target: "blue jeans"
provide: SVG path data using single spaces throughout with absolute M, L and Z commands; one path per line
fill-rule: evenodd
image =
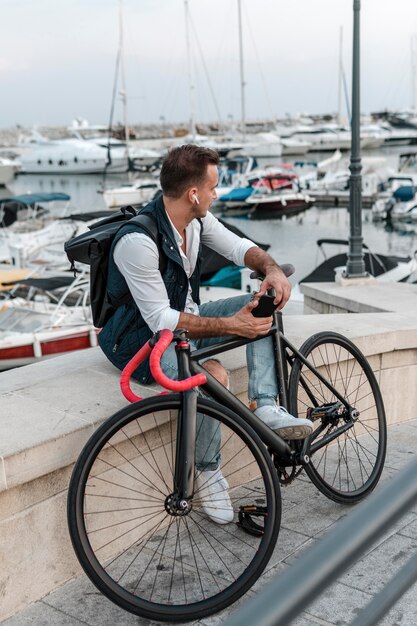
M 273 343 L 271 337 L 267 337 L 261 340 L 251 343 L 246 346 L 247 365 L 249 377 L 248 394 L 250 400 L 256 400 L 258 406 L 275 403 L 278 393 L 274 361 Z M 219 422 L 198 413 L 196 432 L 196 467 L 200 470 L 213 470 L 219 467 L 221 438 Z M 250 301 L 252 295 L 250 294 L 202 304 L 199 308 L 201 317 L 223 317 L 232 316 Z M 162 369 L 166 375 L 173 379 L 177 379 L 178 374 L 174 343 L 165 352 L 161 360 Z M 217 343 L 227 337 L 212 337 L 210 338 L 194 339 L 190 340 L 192 350 L 210 346 Z

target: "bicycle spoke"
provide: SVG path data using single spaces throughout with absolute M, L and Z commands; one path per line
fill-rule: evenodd
M 183 432 L 177 418 L 181 405 L 180 395 L 147 399 L 120 412 L 120 422 L 113 418 L 99 428 L 99 433 L 86 448 L 83 464 L 78 467 L 78 482 L 69 489 L 73 495 L 70 514 L 79 537 L 74 545 L 88 566 L 85 570 L 101 591 L 129 610 L 133 607 L 136 614 L 154 618 L 172 616 L 173 621 L 185 621 L 195 614 L 201 618 L 235 600 L 247 587 L 247 581 L 256 579 L 264 568 L 273 549 L 280 523 L 279 485 L 270 457 L 260 440 L 240 417 L 210 400 L 198 398 L 197 410 L 200 417 L 196 432 L 198 459 L 204 453 L 203 462 L 194 473 L 194 480 L 200 476 L 206 462 L 210 471 L 216 461 L 221 478 L 229 481 L 228 493 L 222 483 L 215 487 L 212 495 L 205 495 L 204 487 L 211 484 L 203 473 L 193 496 L 189 501 L 174 485 L 175 474 L 182 470 L 174 465 L 183 459 L 177 453 L 177 439 Z M 264 534 L 257 537 L 248 535 L 235 523 L 217 524 L 216 514 L 225 506 L 230 512 L 230 502 L 236 517 L 242 505 L 264 506 L 267 514 L 263 519 Z M 181 507 L 184 498 L 189 508 Z
M 292 409 L 299 416 L 307 416 L 309 409 L 327 405 L 323 417 L 313 417 L 314 429 L 310 442 L 314 449 L 310 464 L 306 468 L 306 472 L 320 490 L 329 497 L 341 502 L 357 499 L 374 487 L 380 475 L 385 454 L 385 436 L 386 428 L 383 406 L 374 376 L 369 365 L 349 340 L 332 333 L 319 333 L 307 341 L 304 356 L 328 382 L 331 388 L 327 388 L 308 366 L 295 357 L 292 367 L 290 389 Z M 333 410 L 332 405 L 338 406 L 336 391 L 346 404 L 359 412 L 352 422 L 347 412 L 340 414 Z M 344 430 L 345 423 L 349 428 Z

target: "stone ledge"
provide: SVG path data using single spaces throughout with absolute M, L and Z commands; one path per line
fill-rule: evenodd
M 402 283 L 384 283 L 376 280 L 363 284 L 353 282 L 346 285 L 331 283 L 302 283 L 299 288 L 305 297 L 305 302 L 309 307 L 309 302 L 313 301 L 345 310 L 346 312 L 361 313 L 381 312 L 416 313 L 417 309 L 417 285 Z
M 119 388 L 120 372 L 109 363 L 99 348 L 92 348 L 79 353 L 74 353 L 3 373 L 0 377 L 0 399 L 2 406 L 2 418 L 0 422 L 0 492 L 29 482 L 74 463 L 81 449 L 96 427 L 109 416 L 128 405 Z M 247 376 L 243 349 L 225 355 L 223 362 L 230 371 L 234 393 L 238 395 L 247 389 Z M 155 385 L 144 386 L 132 380 L 132 389 L 139 396 L 146 397 L 158 394 L 162 389 Z
M 119 373 L 107 360 L 97 347 L 11 371 L 2 373 L 0 377 L 0 397 L 3 409 L 0 424 L 0 491 L 21 485 L 67 466 L 75 461 L 83 445 L 95 428 L 107 417 L 127 405 L 119 389 Z M 414 316 L 385 313 L 352 316 L 348 314 L 297 316 L 285 317 L 285 327 L 289 340 L 298 347 L 310 335 L 330 329 L 350 337 L 368 357 L 417 347 L 417 321 Z M 247 379 L 244 347 L 222 355 L 222 361 L 231 373 L 231 388 L 236 395 L 246 393 Z M 133 381 L 133 388 L 138 395 L 146 397 L 161 391 L 156 385 L 145 386 Z M 388 355 L 385 361 L 385 368 L 389 362 Z

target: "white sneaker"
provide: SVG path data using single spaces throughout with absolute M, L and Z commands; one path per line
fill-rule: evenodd
M 226 524 L 232 522 L 234 517 L 234 513 L 231 501 L 228 492 L 229 485 L 219 468 L 213 471 L 202 471 L 196 470 L 196 476 L 194 498 L 195 504 L 201 506 L 208 517 L 215 522 L 219 524 Z
M 303 439 L 309 436 L 313 430 L 313 424 L 310 420 L 302 418 L 297 418 L 293 416 L 283 407 L 275 405 L 268 405 L 257 408 L 254 413 L 258 417 L 268 426 L 282 437 L 286 439 Z

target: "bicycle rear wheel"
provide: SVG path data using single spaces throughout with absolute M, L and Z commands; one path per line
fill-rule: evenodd
M 123 409 L 107 420 L 90 438 L 76 463 L 70 483 L 68 501 L 68 519 L 71 538 L 78 558 L 87 575 L 103 594 L 126 610 L 146 618 L 175 622 L 201 618 L 224 608 L 234 602 L 249 589 L 261 574 L 273 551 L 279 531 L 281 508 L 279 485 L 271 459 L 257 434 L 237 415 L 209 400 L 198 398 L 198 410 L 205 420 L 215 420 L 221 436 L 220 468 L 229 485 L 229 494 L 235 512 L 234 523 L 222 525 L 216 524 L 204 514 L 198 489 L 194 494 L 192 510 L 186 515 L 173 515 L 166 498 L 175 491 L 173 483 L 176 439 L 176 419 L 180 406 L 180 398 L 177 394 L 150 398 Z M 237 524 L 240 506 L 252 505 L 265 512 L 262 531 L 259 536 L 246 534 Z M 197 427 L 196 445 L 202 447 L 200 431 Z
M 317 488 L 329 498 L 340 503 L 355 503 L 373 490 L 379 480 L 384 464 L 386 448 L 386 419 L 381 393 L 374 374 L 366 358 L 350 340 L 334 332 L 323 332 L 310 337 L 300 349 L 301 354 L 309 361 L 330 384 L 359 414 L 352 420 L 331 389 L 327 388 L 319 378 L 297 357 L 292 367 L 289 384 L 289 408 L 292 414 L 301 417 L 311 417 L 315 428 L 311 438 L 311 461 L 305 468 L 307 474 Z

